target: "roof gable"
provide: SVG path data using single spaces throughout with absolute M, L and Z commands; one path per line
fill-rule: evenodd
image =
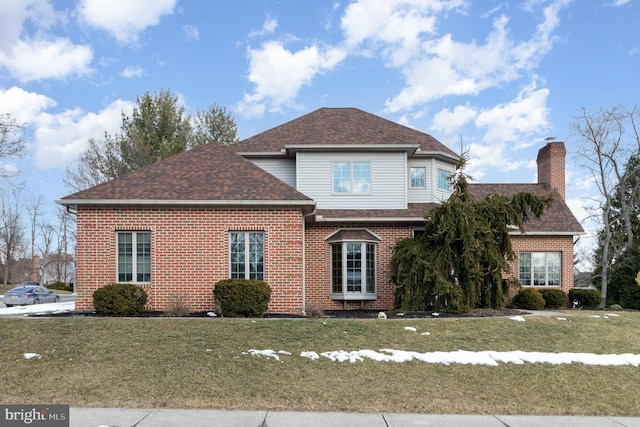
M 430 135 L 410 128 L 355 108 L 322 108 L 241 141 L 233 146 L 234 151 L 245 153 L 279 153 L 289 145 L 303 146 L 338 145 L 364 146 L 373 145 L 386 146 L 414 144 L 422 151 L 444 154 L 455 159 L 459 156 Z
M 303 204 L 313 204 L 311 199 L 237 154 L 227 147 L 216 141 L 192 149 L 90 188 L 62 198 L 59 203 L 69 205 L 92 201 L 117 201 L 192 202 L 284 202 L 299 202 Z

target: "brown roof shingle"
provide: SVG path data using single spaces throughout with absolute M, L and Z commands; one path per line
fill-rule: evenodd
M 321 108 L 310 113 L 268 130 L 246 139 L 232 146 L 235 151 L 246 153 L 257 153 L 280 152 L 287 145 L 374 145 L 419 144 L 421 151 L 440 152 L 452 157 L 457 158 L 455 153 L 430 135 L 407 127 L 355 108 Z
M 96 200 L 117 201 L 130 200 L 150 201 L 226 201 L 235 202 L 258 201 L 289 201 L 304 204 L 314 204 L 311 199 L 234 152 L 220 143 L 214 142 L 195 148 L 85 190 L 67 196 L 61 199 L 61 204 L 73 204 L 77 202 Z

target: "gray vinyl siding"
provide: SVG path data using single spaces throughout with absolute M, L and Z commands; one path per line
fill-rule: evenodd
M 295 160 L 290 158 L 282 159 L 284 158 L 276 159 L 252 158 L 251 161 L 258 166 L 294 188 L 296 188 L 296 169 Z
M 405 180 L 408 194 L 408 203 L 426 203 L 433 202 L 434 189 L 433 182 L 433 161 L 429 158 L 421 158 L 419 159 L 409 159 L 406 178 Z M 411 188 L 410 183 L 411 178 L 410 175 L 410 167 L 421 167 L 425 168 L 425 188 Z
M 317 202 L 317 209 L 403 209 L 407 207 L 406 196 L 406 153 L 308 153 L 300 152 L 297 156 L 297 189 Z M 332 162 L 370 162 L 370 172 L 371 184 L 370 192 L 366 194 L 333 194 Z

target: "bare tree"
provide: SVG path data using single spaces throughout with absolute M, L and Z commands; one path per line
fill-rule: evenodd
M 73 261 L 74 257 L 70 255 L 70 251 L 74 251 L 75 233 L 75 220 L 72 216 L 64 207 L 60 206 L 57 212 L 58 221 L 56 233 L 56 252 L 57 256 L 53 262 L 55 271 L 54 277 L 56 281 L 70 282 L 76 269 L 70 269 L 70 261 Z
M 634 198 L 615 197 L 616 193 L 624 195 L 638 193 L 637 169 L 627 167 L 628 163 L 640 156 L 640 139 L 637 126 L 639 118 L 638 106 L 631 109 L 618 105 L 606 109 L 601 109 L 593 114 L 582 108 L 580 115 L 574 118 L 573 127 L 581 142 L 577 154 L 582 160 L 583 164 L 590 172 L 599 192 L 600 198 L 598 202 L 600 219 L 602 223 L 601 248 L 601 289 L 603 300 L 600 308 L 605 308 L 608 285 L 608 275 L 615 257 L 633 245 L 634 235 L 631 215 Z M 621 223 L 626 239 L 614 239 L 615 221 Z M 620 215 L 618 221 L 612 217 L 612 208 L 619 202 Z
M 11 114 L 0 114 L 0 158 L 21 157 L 25 154 L 25 144 L 27 137 L 26 130 L 26 125 L 17 121 Z M 7 179 L 15 176 L 18 172 L 5 168 L 0 168 L 0 177 Z
M 21 221 L 21 209 L 20 202 L 17 192 L 10 193 L 2 192 L 0 195 L 0 257 L 4 267 L 3 278 L 3 282 L 5 285 L 9 283 L 9 274 L 11 270 L 11 266 L 17 255 L 24 247 L 24 230 Z

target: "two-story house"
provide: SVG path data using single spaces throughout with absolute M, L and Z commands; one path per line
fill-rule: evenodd
M 212 290 L 216 281 L 231 277 L 265 280 L 273 288 L 269 311 L 299 313 L 312 306 L 324 309 L 362 308 L 384 310 L 392 308 L 395 285 L 389 281 L 388 268 L 395 242 L 422 229 L 425 213 L 450 196 L 449 175 L 454 172 L 458 156 L 431 136 L 354 108 L 323 108 L 228 147 L 213 142 L 80 192 L 65 197 L 58 202 L 77 212 L 77 309 L 91 309 L 93 290 L 113 282 L 130 282 L 140 285 L 150 294 L 149 308 L 162 311 L 177 297 L 185 298 L 192 311 L 211 310 L 214 306 Z M 553 206 L 541 220 L 529 223 L 524 237 L 514 229 L 514 248 L 519 255 L 513 266 L 514 273 L 525 286 L 554 286 L 567 290 L 573 286 L 573 237 L 583 231 L 564 202 L 564 146 L 560 142 L 545 146 L 538 157 L 540 184 L 473 184 L 473 193 L 480 197 L 490 192 L 509 193 L 520 191 L 559 192 Z

